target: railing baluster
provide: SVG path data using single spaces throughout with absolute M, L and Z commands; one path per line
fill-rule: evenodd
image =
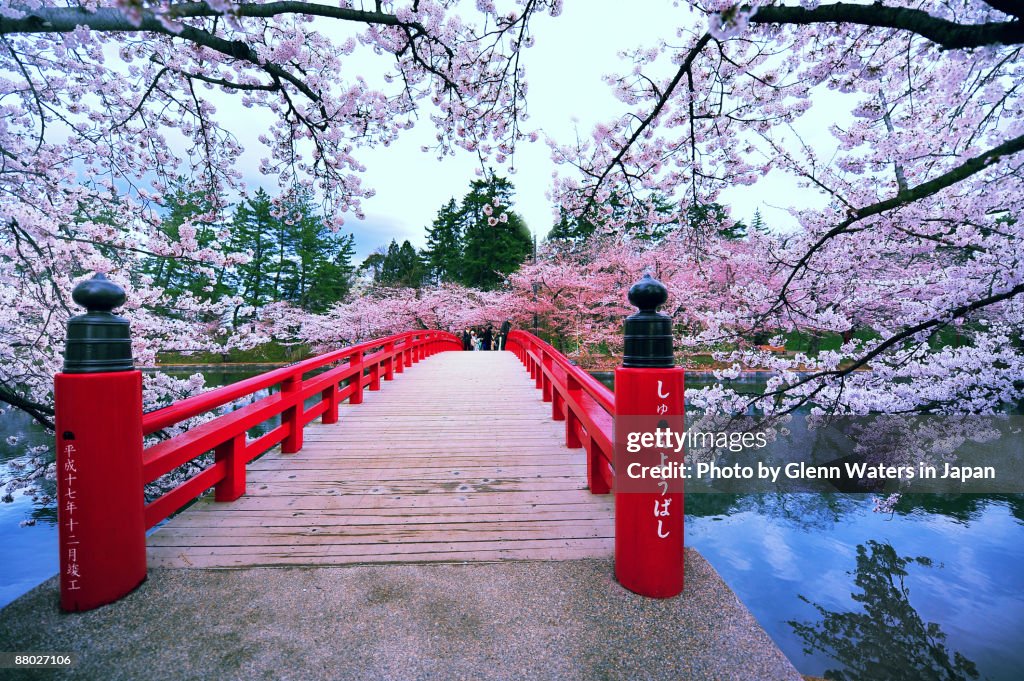
M 545 352 L 542 357 L 541 376 L 542 402 L 548 402 L 552 401 L 552 387 L 550 375 L 552 371 L 552 358 Z
M 333 424 L 338 422 L 339 404 L 338 394 L 339 392 L 337 383 L 333 383 L 321 393 L 322 397 L 327 403 L 327 410 L 322 414 L 321 421 L 324 424 Z
M 602 462 L 603 459 L 611 459 L 611 453 L 602 452 L 595 438 L 588 437 L 587 449 L 587 457 L 588 487 L 592 494 L 597 494 L 601 495 L 611 493 L 611 488 L 603 473 Z
M 566 413 L 566 447 L 572 449 L 581 448 L 582 446 L 578 431 L 580 420 L 571 403 L 579 404 L 582 397 L 581 387 L 577 379 L 571 375 L 567 375 L 566 380 L 566 385 L 569 404 Z M 588 479 L 589 477 L 589 461 L 588 463 Z
M 379 391 L 381 386 L 381 365 L 389 360 L 383 360 L 377 359 L 370 367 L 370 381 L 368 387 L 370 391 Z
M 385 344 L 385 352 L 387 356 L 385 365 L 384 380 L 389 381 L 394 380 L 394 367 L 395 363 L 394 358 L 395 345 L 394 340 Z
M 564 399 L 556 387 L 553 387 L 552 392 L 552 412 L 551 410 L 552 419 L 556 421 L 561 421 L 565 420 L 564 407 Z
M 303 431 L 302 416 L 304 409 L 303 401 L 294 394 L 301 390 L 301 375 L 294 375 L 284 380 L 281 386 L 281 391 L 286 397 L 290 396 L 297 402 L 284 410 L 281 418 L 283 423 L 288 424 L 289 432 L 281 446 L 281 452 L 287 454 L 299 452 L 303 445 Z
M 353 385 L 353 391 L 349 398 L 349 405 L 361 404 L 363 401 L 363 387 L 364 357 L 363 351 L 358 351 L 351 356 L 349 361 L 350 367 L 354 367 L 358 366 L 356 373 L 349 379 L 351 387 Z
M 406 365 L 405 359 L 407 338 L 403 338 L 401 347 L 395 352 L 393 357 L 394 363 L 394 373 L 403 373 Z
M 228 502 L 236 500 L 246 493 L 246 464 L 245 455 L 246 437 L 245 433 L 241 433 L 215 447 L 215 462 L 225 461 L 226 465 L 226 471 L 224 479 L 215 485 L 215 500 L 219 502 Z

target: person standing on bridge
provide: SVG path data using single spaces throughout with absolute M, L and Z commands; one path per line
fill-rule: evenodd
M 470 328 L 466 327 L 461 336 L 464 351 L 468 351 L 472 350 Z
M 503 322 L 500 328 L 500 332 L 501 344 L 497 349 L 502 350 L 504 349 L 504 345 L 507 341 L 507 337 L 511 329 L 511 323 L 507 320 Z
M 482 350 L 489 351 L 492 349 L 493 337 L 493 326 L 488 325 L 485 329 L 482 336 Z

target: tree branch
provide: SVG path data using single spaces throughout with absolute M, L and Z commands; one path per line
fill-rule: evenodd
M 813 255 L 823 247 L 826 242 L 850 229 L 856 222 L 909 204 L 937 193 L 942 190 L 960 182 L 994 164 L 1003 157 L 1024 151 L 1024 134 L 1005 142 L 976 157 L 969 159 L 959 166 L 931 180 L 918 185 L 906 191 L 901 191 L 891 198 L 850 212 L 849 217 L 825 233 L 805 252 L 793 267 L 779 293 L 780 300 L 785 298 L 786 292 L 800 270 L 806 268 Z
M 954 308 L 945 315 L 937 316 L 909 327 L 885 340 L 854 362 L 844 368 L 823 371 L 806 376 L 793 383 L 764 394 L 749 402 L 748 406 L 768 397 L 778 396 L 802 385 L 827 376 L 842 378 L 865 366 L 873 359 L 896 345 L 925 331 L 933 331 L 946 326 L 953 320 L 964 317 L 970 313 L 996 303 L 1008 300 L 1024 292 L 1024 283 L 1000 293 L 991 295 Z M 802 405 L 821 389 L 820 387 L 811 395 L 805 396 L 797 406 L 789 408 L 788 412 Z
M 25 12 L 25 16 L 17 20 L 0 16 L 0 34 L 70 32 L 78 25 L 86 26 L 95 31 L 110 32 L 129 32 L 148 31 L 170 33 L 149 9 L 141 10 L 141 22 L 135 25 L 117 8 L 98 8 L 94 12 L 78 7 L 42 7 L 35 9 L 15 7 L 11 8 Z M 168 6 L 164 16 L 171 19 L 215 17 L 227 14 L 240 17 L 267 18 L 287 14 L 297 14 L 322 17 L 369 24 L 397 26 L 410 26 L 424 32 L 423 27 L 417 23 L 404 23 L 396 16 L 380 12 L 373 12 L 323 5 L 300 1 L 288 0 L 261 4 L 236 4 L 227 12 L 222 12 L 203 2 L 173 4 Z
M 870 5 L 858 5 L 840 2 L 807 9 L 802 7 L 773 5 L 760 7 L 748 21 L 755 24 L 780 24 L 803 25 L 822 23 L 852 24 L 909 31 L 928 39 L 946 49 L 964 49 L 993 44 L 1024 44 L 1024 23 L 1018 20 L 1006 22 L 990 22 L 982 24 L 961 24 L 933 16 L 922 10 L 885 6 L 877 2 Z M 988 4 L 1002 11 L 1008 11 L 997 5 L 1017 5 L 1020 14 L 1019 3 L 994 0 Z
M 1024 19 L 1024 5 L 1018 0 L 985 0 L 986 4 L 1008 15 L 1017 17 L 1019 19 Z
M 33 402 L 8 389 L 5 385 L 0 385 L 0 401 L 8 404 L 26 413 L 39 423 L 50 430 L 54 430 L 55 426 L 52 418 L 55 413 L 52 407 L 39 403 Z
M 711 40 L 710 34 L 705 33 L 689 52 L 671 81 L 660 95 L 653 110 L 642 121 L 628 141 L 622 146 L 616 156 L 606 167 L 604 171 L 597 179 L 592 189 L 592 201 L 598 189 L 611 172 L 614 167 L 622 165 L 625 157 L 629 150 L 658 116 L 667 103 L 684 76 L 688 74 L 696 57 Z

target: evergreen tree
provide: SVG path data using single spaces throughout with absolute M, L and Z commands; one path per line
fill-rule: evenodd
M 386 286 L 413 287 L 417 288 L 421 286 L 428 273 L 419 255 L 407 239 L 399 246 L 396 240 L 392 240 L 381 262 L 379 273 L 375 278 L 376 283 Z
M 563 247 L 577 245 L 589 238 L 594 232 L 596 227 L 593 223 L 586 219 L 569 214 L 564 208 L 559 207 L 559 219 L 546 236 L 546 240 Z
M 427 231 L 427 247 L 422 256 L 431 277 L 437 283 L 458 281 L 462 263 L 462 228 L 459 211 L 454 197 L 438 211 L 437 216 Z
M 352 263 L 354 248 L 352 235 L 333 232 L 316 212 L 311 194 L 301 193 L 276 201 L 260 188 L 253 197 L 244 200 L 235 211 L 232 250 L 247 251 L 251 257 L 249 262 L 238 266 L 235 273 L 235 288 L 248 304 L 258 307 L 269 302 L 289 301 L 309 311 L 322 311 L 348 294 L 352 284 L 354 269 Z
M 333 255 L 323 258 L 317 262 L 306 296 L 305 308 L 315 312 L 322 312 L 336 302 L 345 298 L 351 290 L 354 278 L 355 270 L 352 259 L 354 255 L 354 236 L 350 234 L 340 234 L 330 233 Z
M 689 205 L 686 212 L 688 226 L 698 236 L 707 237 L 714 234 L 726 239 L 741 239 L 746 236 L 747 228 L 743 222 L 738 220 L 730 224 L 730 220 L 727 209 L 720 204 L 714 202 L 706 204 L 697 203 Z
M 187 257 L 156 257 L 147 259 L 142 268 L 144 273 L 152 277 L 154 286 L 162 288 L 170 299 L 187 292 L 202 300 L 212 300 L 231 292 L 224 269 L 212 274 L 207 268 L 195 266 Z M 191 189 L 184 180 L 178 180 L 165 194 L 167 210 L 159 227 L 172 243 L 179 241 L 186 226 L 195 232 L 195 239 L 198 249 L 216 247 L 216 235 L 217 227 L 212 221 L 213 206 L 201 191 Z
M 758 207 L 755 211 L 751 227 L 756 231 L 765 234 L 769 232 L 768 226 L 764 221 L 759 209 Z
M 372 270 L 372 278 L 375 283 L 379 282 L 381 270 L 386 254 L 386 249 L 382 247 L 378 247 L 378 249 L 365 258 L 359 269 L 361 273 L 367 270 Z
M 321 311 L 346 295 L 351 287 L 353 270 L 351 260 L 354 249 L 352 236 L 334 232 L 316 212 L 311 193 L 302 192 L 290 196 L 281 202 L 282 216 L 278 221 L 281 226 L 278 231 L 284 238 L 278 249 L 285 256 L 277 273 L 280 299 L 289 301 L 306 310 Z
M 244 199 L 237 207 L 234 215 L 231 248 L 235 251 L 246 251 L 251 255 L 248 263 L 237 265 L 235 273 L 235 291 L 242 296 L 248 304 L 256 307 L 279 298 L 270 281 L 271 257 L 275 251 L 274 236 L 276 232 L 276 219 L 272 214 L 272 203 L 270 197 L 261 187 L 253 197 Z
M 507 274 L 515 271 L 532 251 L 532 238 L 521 217 L 511 209 L 513 186 L 507 179 L 498 177 L 492 174 L 486 179 L 473 181 L 470 192 L 463 199 L 460 210 L 463 233 L 463 256 L 459 280 L 465 285 L 485 289 L 496 288 Z
M 624 221 L 623 228 L 637 238 L 658 241 L 679 228 L 679 221 L 658 221 L 652 222 L 646 218 L 630 217 L 628 203 L 622 199 L 619 192 L 613 190 L 606 203 L 611 209 L 611 219 L 616 223 Z M 559 248 L 572 248 L 590 238 L 605 223 L 605 218 L 592 219 L 591 215 L 585 216 L 574 216 L 567 213 L 564 209 L 560 209 L 559 220 L 545 238 Z M 663 217 L 672 214 L 675 208 L 663 194 L 655 193 L 650 198 L 655 213 Z

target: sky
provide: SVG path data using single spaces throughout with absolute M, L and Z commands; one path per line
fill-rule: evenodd
M 538 239 L 543 239 L 553 223 L 554 210 L 547 195 L 555 168 L 544 135 L 563 141 L 588 135 L 594 124 L 621 116 L 629 109 L 615 98 L 601 76 L 625 70 L 618 52 L 642 45 L 654 45 L 660 37 L 675 43 L 675 29 L 684 22 L 704 21 L 685 4 L 673 8 L 671 1 L 631 3 L 627 12 L 620 0 L 567 0 L 561 17 L 538 15 L 531 27 L 537 43 L 523 53 L 529 89 L 527 99 L 530 118 L 524 130 L 536 129 L 542 134 L 536 143 L 522 142 L 513 158 L 514 172 L 507 166 L 494 165 L 497 174 L 509 177 L 516 187 L 515 208 Z M 390 146 L 359 150 L 357 156 L 368 170 L 362 174 L 364 186 L 372 187 L 377 195 L 363 202 L 365 221 L 347 215 L 344 229 L 355 234 L 356 255 L 360 260 L 392 239 L 409 240 L 417 249 L 425 246 L 426 228 L 449 198 L 461 199 L 480 168 L 477 157 L 465 151 L 439 161 L 433 153 L 420 151 L 422 146 L 433 142 L 435 133 L 426 109 L 420 122 Z M 778 197 L 797 197 L 794 181 L 771 175 L 752 186 L 724 192 L 720 201 L 733 209 L 733 217 L 749 222 L 757 208 L 770 226 L 787 230 L 795 224 Z M 252 110 L 240 108 L 236 98 L 227 98 L 217 106 L 247 123 L 234 131 L 248 151 L 243 173 L 250 188 L 261 186 L 276 194 L 274 181 L 255 172 L 263 150 L 257 139 L 260 129 Z M 810 120 L 811 129 L 803 131 L 818 147 L 831 144 L 826 121 Z M 348 62 L 373 84 L 373 75 L 381 72 L 380 56 Z M 334 24 L 328 21 L 316 28 L 330 36 Z M 800 196 L 805 208 L 808 197 Z M 341 26 L 347 35 L 351 27 Z

